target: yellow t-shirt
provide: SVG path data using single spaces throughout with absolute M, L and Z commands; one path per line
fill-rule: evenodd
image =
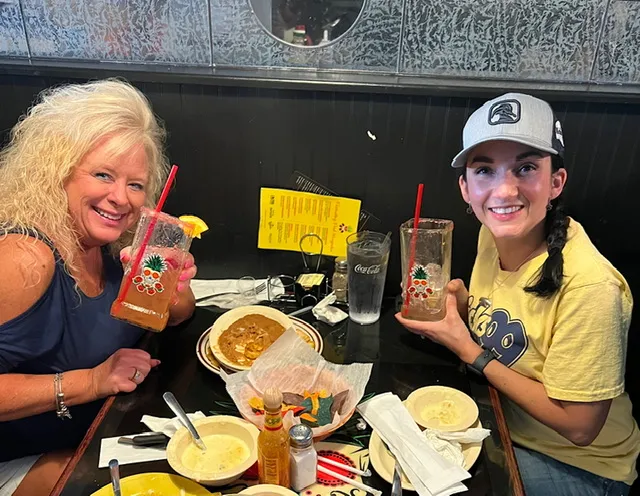
M 539 269 L 548 256 L 544 253 L 532 259 L 515 272 L 505 272 L 500 269 L 497 251 L 491 233 L 483 226 L 480 231 L 477 254 L 470 285 L 469 326 L 484 347 L 496 351 L 501 362 L 514 370 L 543 384 L 549 397 L 558 400 L 585 402 L 613 399 L 610 411 L 602 430 L 592 444 L 584 447 L 576 446 L 552 429 L 537 421 L 514 403 L 503 396 L 503 402 L 512 440 L 518 444 L 603 477 L 631 484 L 637 476 L 635 464 L 640 448 L 640 431 L 631 413 L 632 407 L 629 397 L 624 391 L 624 377 L 627 339 L 633 302 L 629 286 L 621 274 L 596 249 L 579 223 L 571 218 L 568 233 L 568 240 L 563 250 L 564 276 L 560 290 L 550 298 L 541 298 L 522 289 L 535 281 Z

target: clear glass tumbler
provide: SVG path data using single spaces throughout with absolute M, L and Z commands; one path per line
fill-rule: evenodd
M 192 226 L 168 214 L 142 207 L 141 215 L 134 238 L 131 251 L 131 261 L 127 264 L 118 296 L 111 308 L 111 316 L 149 330 L 159 332 L 165 328 L 169 317 L 169 305 L 177 285 L 179 276 L 192 241 Z M 131 277 L 131 268 L 150 226 L 152 231 L 136 272 L 132 277 L 131 284 L 127 283 L 127 278 Z
M 444 302 L 446 295 L 446 287 L 450 279 L 453 221 L 442 219 L 420 218 L 417 230 L 414 226 L 414 219 L 408 220 L 400 226 L 401 257 L 403 298 L 402 316 L 410 319 L 424 321 L 432 321 L 441 320 L 445 314 Z
M 352 321 L 361 324 L 370 324 L 379 320 L 387 269 L 391 241 L 390 237 L 377 232 L 367 231 L 352 233 L 347 239 L 348 286 L 349 290 L 349 316 Z

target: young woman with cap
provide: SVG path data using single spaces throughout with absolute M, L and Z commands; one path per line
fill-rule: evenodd
M 469 117 L 463 132 L 463 148 L 451 164 L 463 171 L 458 181 L 463 198 L 481 223 L 478 250 L 468 292 L 461 280 L 452 280 L 448 287 L 446 318 L 438 322 L 418 322 L 397 317 L 404 326 L 449 348 L 466 363 L 471 371 L 483 374 L 501 394 L 519 468 L 527 495 L 626 495 L 637 476 L 635 465 L 640 449 L 640 432 L 632 416 L 630 399 L 623 389 L 627 338 L 633 304 L 630 289 L 622 275 L 598 252 L 579 223 L 564 214 L 560 199 L 568 175 L 563 165 L 564 143 L 561 126 L 548 103 L 528 95 L 509 93 L 487 102 Z

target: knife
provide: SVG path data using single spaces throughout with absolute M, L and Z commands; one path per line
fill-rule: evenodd
M 395 463 L 393 479 L 392 487 L 391 496 L 402 496 L 402 489 L 401 468 L 399 463 L 394 456 Z
M 137 435 L 130 437 L 121 437 L 117 440 L 119 444 L 123 444 L 139 446 L 147 446 L 166 445 L 169 439 L 169 437 L 164 434 L 160 432 L 151 432 L 153 433 Z
M 392 457 L 395 463 L 394 468 L 391 496 L 402 496 L 402 484 L 401 473 L 402 475 L 401 467 L 397 459 L 390 449 L 386 442 L 382 441 L 382 443 L 391 457 Z

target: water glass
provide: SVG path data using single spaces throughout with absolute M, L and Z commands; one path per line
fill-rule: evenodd
M 352 321 L 361 324 L 370 324 L 379 320 L 387 269 L 391 241 L 390 236 L 370 231 L 362 231 L 351 234 L 347 239 L 347 253 L 349 300 L 349 316 Z
M 254 277 L 250 276 L 242 276 L 237 282 L 237 287 L 240 299 L 247 305 L 254 304 L 258 301 L 257 300 L 256 281 Z

